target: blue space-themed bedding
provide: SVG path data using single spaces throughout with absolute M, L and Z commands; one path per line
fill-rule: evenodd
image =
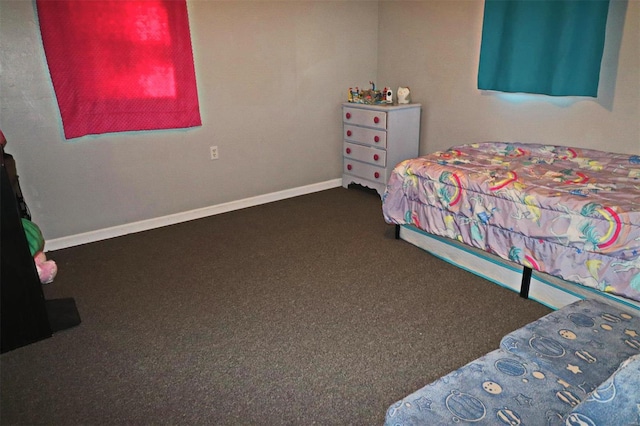
M 640 355 L 637 355 L 623 362 L 617 370 L 593 392 L 572 410 L 566 417 L 566 424 L 573 426 L 588 425 L 603 425 L 610 424 L 614 420 L 616 424 L 627 425 L 640 425 Z
M 530 268 L 596 289 L 640 302 L 640 156 L 619 154 L 587 149 L 536 144 L 497 142 L 487 142 L 457 146 L 425 156 L 407 160 L 397 165 L 389 179 L 383 199 L 383 214 L 388 223 L 414 226 L 429 233 L 459 241 Z
M 419 425 L 474 424 L 486 425 L 519 424 L 524 419 L 527 425 L 533 419 L 545 419 L 549 410 L 549 416 L 560 419 L 567 408 L 566 402 L 559 398 L 535 398 L 537 394 L 551 393 L 556 391 L 556 383 L 561 379 L 550 372 L 541 370 L 537 364 L 510 354 L 502 349 L 498 349 L 437 380 L 394 404 L 387 411 L 387 426 L 398 425 L 408 426 Z M 531 422 L 535 424 L 547 424 L 540 422 Z
M 386 425 L 466 424 L 483 425 L 571 425 L 640 424 L 640 317 L 607 304 L 587 299 L 571 304 L 505 336 L 502 340 L 499 348 L 407 396 L 389 407 L 386 416 Z

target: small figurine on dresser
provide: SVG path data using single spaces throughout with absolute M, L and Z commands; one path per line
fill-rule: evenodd
M 411 102 L 410 91 L 409 87 L 399 87 L 397 91 L 397 94 L 398 104 L 408 104 Z
M 371 105 L 376 104 L 388 104 L 392 103 L 392 91 L 386 88 L 382 91 L 376 89 L 376 84 L 372 81 L 368 81 L 372 89 L 359 89 L 359 87 L 349 88 L 348 93 L 348 103 L 354 103 L 367 104 Z
M 383 91 L 384 102 L 388 104 L 392 104 L 393 102 L 393 91 L 389 88 L 385 87 Z

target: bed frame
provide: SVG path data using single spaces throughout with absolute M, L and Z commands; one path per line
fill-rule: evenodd
M 503 259 L 492 254 L 450 239 L 431 234 L 410 225 L 395 225 L 395 233 L 396 239 L 401 239 L 414 245 L 440 258 L 445 261 L 511 290 L 519 293 L 521 297 L 534 300 L 553 309 L 557 309 L 581 299 L 595 299 L 633 311 L 640 311 L 640 302 L 620 297 L 561 279 Z

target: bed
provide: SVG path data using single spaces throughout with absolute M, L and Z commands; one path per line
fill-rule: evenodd
M 485 142 L 457 146 L 425 156 L 406 160 L 397 165 L 390 176 L 383 198 L 383 212 L 386 222 L 397 225 L 398 236 L 460 266 L 519 292 L 524 297 L 531 297 L 556 309 L 578 299 L 598 295 L 640 309 L 640 156 L 563 146 L 506 142 Z

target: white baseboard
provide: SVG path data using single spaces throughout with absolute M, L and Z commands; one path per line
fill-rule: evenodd
M 75 246 L 139 232 L 210 216 L 290 198 L 342 186 L 342 179 L 334 179 L 327 181 L 289 189 L 239 200 L 165 216 L 116 226 L 74 235 L 53 239 L 46 241 L 46 252 Z

